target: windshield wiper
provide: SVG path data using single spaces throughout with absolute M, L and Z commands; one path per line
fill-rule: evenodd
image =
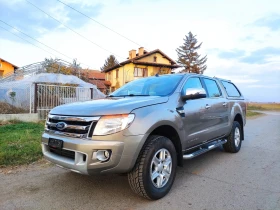
M 106 97 L 121 97 L 134 96 L 149 96 L 151 95 L 139 94 L 131 94 L 127 95 L 110 95 Z
M 151 96 L 147 94 L 128 94 L 130 95 L 126 95 L 129 96 Z

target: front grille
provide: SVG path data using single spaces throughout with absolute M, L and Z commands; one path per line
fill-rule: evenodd
M 90 125 L 90 121 L 77 121 L 63 120 L 66 124 L 67 123 L 74 125 L 78 125 L 85 126 Z M 53 123 L 57 123 L 62 121 L 61 120 L 49 118 L 49 122 Z
M 49 147 L 50 152 L 54 153 L 61 156 L 67 157 L 74 160 L 75 158 L 75 153 L 76 152 L 62 149 L 57 149 Z
M 49 115 L 46 124 L 46 132 L 52 133 L 54 134 L 61 135 L 78 138 L 84 138 L 91 137 L 98 120 L 101 117 L 83 117 L 69 116 Z

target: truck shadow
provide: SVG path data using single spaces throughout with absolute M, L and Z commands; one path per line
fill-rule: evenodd
M 88 176 L 79 174 L 58 168 L 59 171 L 54 178 L 53 176 L 49 177 L 47 181 L 51 184 L 54 193 L 50 197 L 63 196 L 68 202 L 72 202 L 72 197 L 79 197 L 79 203 L 95 202 L 95 205 L 102 206 L 108 202 L 118 204 L 120 200 L 125 201 L 126 206 L 133 206 L 137 204 L 149 203 L 149 201 L 137 195 L 132 192 L 128 183 L 127 176 L 126 174 L 111 174 Z M 164 199 L 171 195 L 173 191 L 177 191 L 188 182 L 189 175 L 198 175 L 201 171 L 211 167 L 212 164 L 215 164 L 215 161 L 225 155 L 220 148 L 218 148 L 191 160 L 184 160 L 184 167 L 177 167 L 177 176 L 171 191 Z

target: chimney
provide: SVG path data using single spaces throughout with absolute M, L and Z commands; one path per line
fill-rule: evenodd
M 144 54 L 144 47 L 140 47 L 138 51 L 138 56 L 140 56 Z
M 135 58 L 136 56 L 136 50 L 130 50 L 129 53 L 129 59 Z

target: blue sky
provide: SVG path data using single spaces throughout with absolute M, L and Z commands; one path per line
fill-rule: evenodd
M 66 3 L 132 40 L 140 45 L 135 44 L 68 8 L 56 0 L 43 1 L 35 0 L 0 0 L 0 19 L 62 53 L 68 56 L 65 57 L 37 43 L 0 21 L 0 57 L 17 65 L 21 66 L 40 61 L 47 57 L 57 57 L 69 61 L 73 58 L 77 58 L 84 68 L 98 69 L 104 64 L 104 60 L 109 56 L 110 52 L 114 53 L 120 62 L 127 58 L 129 50 L 142 46 L 149 50 L 160 49 L 173 59 L 177 60 L 176 48 L 182 45 L 184 36 L 190 31 L 197 36 L 198 41 L 203 42 L 202 46 L 199 52 L 203 55 L 208 54 L 207 69 L 204 75 L 215 76 L 230 79 L 238 85 L 248 100 L 253 101 L 259 101 L 280 102 L 280 8 L 280 1 L 272 0 L 263 1 L 249 0 L 244 1 L 238 0 L 172 0 L 144 0 L 140 1 L 132 0 L 83 0 L 79 1 L 73 0 L 61 0 Z M 75 34 L 36 8 L 32 4 L 36 6 L 100 46 L 101 48 Z M 46 52 L 35 47 L 6 31 L 1 28 L 4 28 L 52 53 Z

